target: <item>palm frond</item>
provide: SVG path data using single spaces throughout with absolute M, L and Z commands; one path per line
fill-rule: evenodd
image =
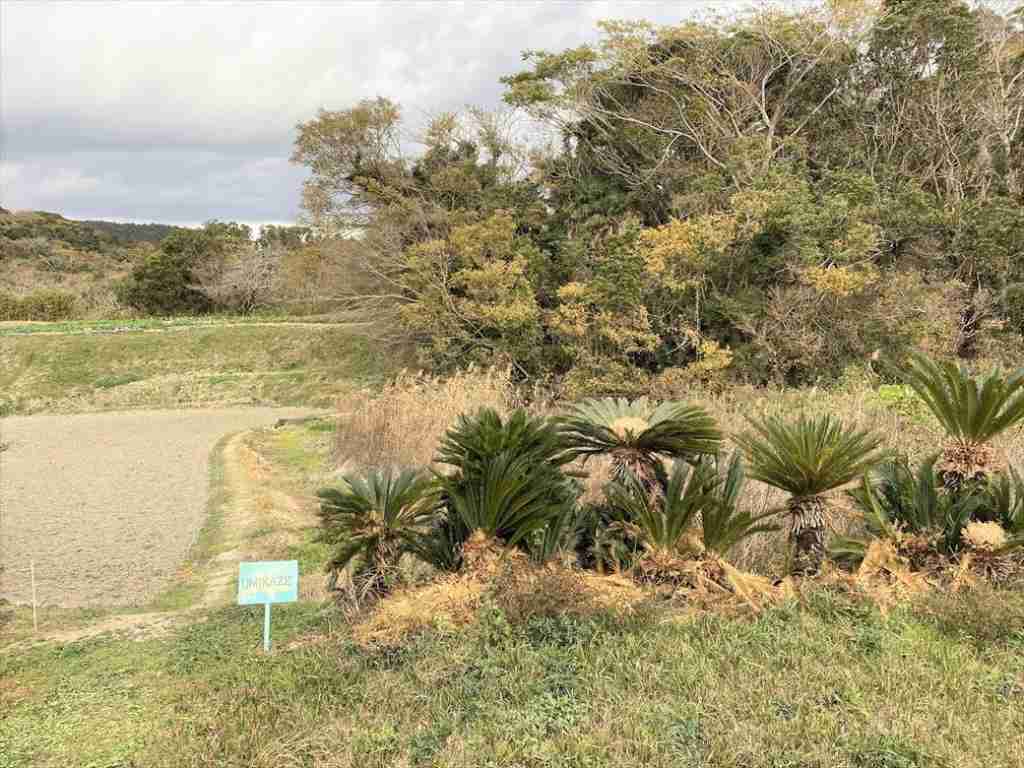
M 504 420 L 494 409 L 483 409 L 471 416 L 464 415 L 446 435 L 438 451 L 438 461 L 450 465 L 454 471 L 447 475 L 438 475 L 447 520 L 444 537 L 431 539 L 433 549 L 450 544 L 454 548 L 449 558 L 439 557 L 437 551 L 431 551 L 431 560 L 458 563 L 458 550 L 474 531 L 479 531 L 510 546 L 553 548 L 560 534 L 554 531 L 540 535 L 549 526 L 560 527 L 572 512 L 579 494 L 579 484 L 560 469 L 573 458 L 559 429 L 551 420 L 532 416 L 522 409 L 514 411 Z
M 842 423 L 826 415 L 813 419 L 802 415 L 794 421 L 787 422 L 777 418 L 750 419 L 752 431 L 736 436 L 735 440 L 746 454 L 750 467 L 750 477 L 787 492 L 796 498 L 814 496 L 846 484 L 860 476 L 883 457 L 881 438 L 867 431 L 846 429 Z
M 588 399 L 575 405 L 569 414 L 560 421 L 561 430 L 574 455 L 586 458 L 594 455 L 611 453 L 616 450 L 629 449 L 645 454 L 682 458 L 714 453 L 719 449 L 722 436 L 713 419 L 704 409 L 677 402 L 666 402 L 655 407 L 645 397 L 632 401 L 621 398 Z
M 454 467 L 466 474 L 482 469 L 493 456 L 508 451 L 520 457 L 532 457 L 537 461 L 557 467 L 567 464 L 574 458 L 556 423 L 548 419 L 532 416 L 523 409 L 514 410 L 504 421 L 495 409 L 484 408 L 472 415 L 461 414 L 455 426 L 447 432 L 439 447 L 437 461 Z
M 469 532 L 479 531 L 491 538 L 499 539 L 509 546 L 514 546 L 535 531 L 539 530 L 563 515 L 574 500 L 559 492 L 560 488 L 538 476 L 533 459 L 504 451 L 489 459 L 479 472 L 467 477 L 460 475 L 439 478 L 454 511 Z
M 703 510 L 715 503 L 715 489 L 719 481 L 712 474 L 707 465 L 702 463 L 692 466 L 683 461 L 675 461 L 662 496 L 653 501 L 638 481 L 613 482 L 606 495 L 610 505 L 621 513 L 623 519 L 635 526 L 644 545 L 649 549 L 668 551 L 677 551 L 683 548 L 684 536 L 691 531 Z
M 706 549 L 723 557 L 739 542 L 755 534 L 778 530 L 778 525 L 763 522 L 777 515 L 775 509 L 756 514 L 740 507 L 740 497 L 746 482 L 745 468 L 740 453 L 736 451 L 731 457 L 721 481 L 715 488 L 715 503 L 702 510 L 701 517 L 702 542 Z M 719 473 L 716 460 L 715 474 Z
M 350 475 L 344 478 L 340 487 L 325 488 L 318 491 L 320 527 L 318 540 L 334 546 L 335 550 L 328 564 L 328 571 L 335 572 L 343 569 L 359 557 L 361 570 L 395 565 L 402 554 L 412 550 L 436 515 L 436 486 L 428 474 L 408 470 L 398 473 L 376 471 L 363 476 Z
M 965 366 L 943 361 L 937 362 L 922 354 L 914 353 L 900 372 L 906 382 L 925 403 L 950 437 L 963 441 L 983 443 L 1024 420 L 1024 367 L 1008 374 L 996 369 L 984 377 L 973 376 Z
M 994 477 L 980 492 L 983 498 L 982 513 L 976 517 L 984 522 L 998 522 L 1011 537 L 1024 536 L 1024 479 L 1015 468 L 1009 467 L 1006 473 Z
M 848 492 L 849 497 L 864 515 L 867 531 L 870 536 L 898 540 L 901 534 L 934 536 L 943 551 L 952 552 L 961 547 L 963 528 L 985 510 L 987 503 L 982 493 L 955 495 L 940 492 L 941 480 L 936 469 L 937 455 L 923 460 L 915 472 L 905 458 L 891 459 L 877 466 L 871 475 L 865 475 L 857 488 Z M 844 548 L 852 546 L 853 540 L 847 539 L 832 549 L 834 556 Z M 866 542 L 861 541 L 862 548 L 866 547 Z

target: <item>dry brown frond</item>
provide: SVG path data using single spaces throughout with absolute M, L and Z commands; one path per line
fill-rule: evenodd
M 991 552 L 1000 548 L 1007 543 L 1007 533 L 997 522 L 971 522 L 964 529 L 962 536 L 964 543 L 973 549 Z
M 1007 466 L 1007 460 L 1005 454 L 995 446 L 989 443 L 981 443 L 959 440 L 952 440 L 945 445 L 937 466 L 937 470 L 947 488 L 958 488 L 962 483 L 982 479 L 1005 470 Z

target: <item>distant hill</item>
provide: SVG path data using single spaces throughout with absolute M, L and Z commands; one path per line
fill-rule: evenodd
M 39 238 L 62 242 L 73 248 L 88 251 L 100 251 L 111 246 L 128 246 L 139 243 L 157 243 L 173 232 L 184 228 L 154 223 L 140 224 L 90 220 L 73 220 L 56 213 L 37 211 L 12 213 L 0 208 L 0 236 L 12 240 Z
M 113 241 L 119 244 L 129 244 L 141 242 L 158 243 L 173 232 L 183 229 L 177 226 L 155 223 L 123 223 L 95 220 L 84 220 L 76 222 L 100 232 L 109 235 Z

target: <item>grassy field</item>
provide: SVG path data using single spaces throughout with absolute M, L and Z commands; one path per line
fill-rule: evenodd
M 664 603 L 645 603 L 628 612 L 512 620 L 486 599 L 468 627 L 438 626 L 397 647 L 360 645 L 338 610 L 313 598 L 274 610 L 274 653 L 260 652 L 260 610 L 231 606 L 197 611 L 171 631 L 129 638 L 115 634 L 0 653 L 0 766 L 177 766 L 747 766 L 751 768 L 922 768 L 926 766 L 1009 768 L 1024 762 L 1024 600 L 1019 593 L 970 592 L 922 597 L 887 612 L 832 590 L 819 588 L 756 616 L 715 615 Z M 301 500 L 332 475 L 330 422 L 258 433 L 246 443 L 259 454 L 264 485 Z M 297 557 L 308 580 L 316 580 L 327 553 L 305 531 L 283 541 L 271 515 L 252 535 L 271 555 Z M 209 556 L 222 548 L 215 514 L 199 548 Z M 196 591 L 186 585 L 179 597 L 184 605 Z
M 345 326 L 259 322 L 141 321 L 116 334 L 100 323 L 10 325 L 0 332 L 0 415 L 63 412 L 145 407 L 190 407 L 215 404 L 330 405 L 355 382 L 369 381 L 382 371 L 382 355 L 371 353 L 365 341 Z

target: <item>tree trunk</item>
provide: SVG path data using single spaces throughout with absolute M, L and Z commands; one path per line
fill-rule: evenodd
M 792 559 L 790 572 L 794 575 L 810 575 L 818 572 L 826 554 L 826 502 L 817 495 L 805 498 L 790 500 L 789 511 L 791 519 L 790 539 Z

